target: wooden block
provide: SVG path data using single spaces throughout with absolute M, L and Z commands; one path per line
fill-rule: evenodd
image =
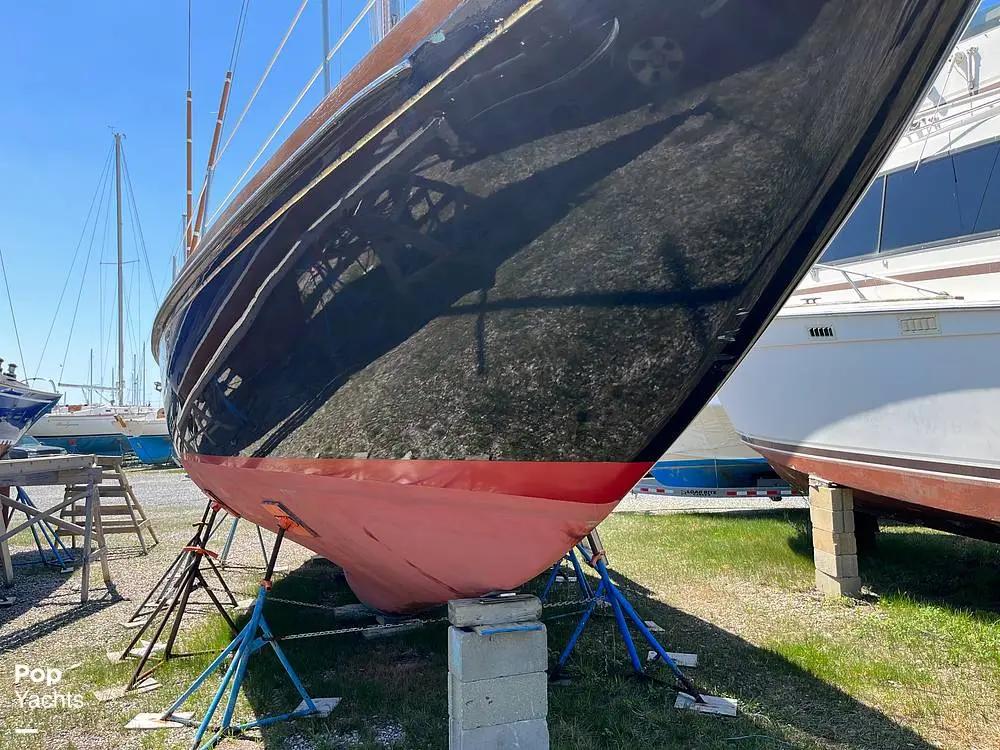
M 851 532 L 838 533 L 818 528 L 814 526 L 812 530 L 812 540 L 814 549 L 833 554 L 844 554 L 857 555 L 857 543 L 855 534 Z
M 832 511 L 810 506 L 810 519 L 813 527 L 836 533 L 853 533 L 855 529 L 854 511 Z
M 457 627 L 472 627 L 480 625 L 494 625 L 507 623 L 540 620 L 542 612 L 541 602 L 536 596 L 521 594 L 515 595 L 473 599 L 452 600 L 448 602 L 448 618 L 451 624 Z
M 815 569 L 835 578 L 855 578 L 859 576 L 857 555 L 836 555 L 816 549 L 814 553 Z

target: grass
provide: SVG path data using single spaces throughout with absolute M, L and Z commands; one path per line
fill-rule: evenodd
M 803 511 L 747 515 L 614 516 L 601 528 L 615 578 L 643 616 L 665 627 L 662 641 L 670 650 L 698 652 L 702 664 L 689 673 L 706 692 L 740 699 L 740 716 L 732 720 L 673 710 L 672 677 L 661 667 L 653 669 L 653 679 L 636 679 L 611 620 L 602 615 L 589 626 L 570 662 L 571 685 L 549 687 L 549 722 L 553 748 L 716 748 L 730 750 L 786 748 L 1000 748 L 1000 553 L 996 546 L 905 526 L 886 526 L 875 553 L 862 558 L 862 578 L 869 590 L 867 601 L 827 600 L 813 593 L 808 517 Z M 343 696 L 343 702 L 327 719 L 284 723 L 265 729 L 258 739 L 266 748 L 445 748 L 447 729 L 445 624 L 438 623 L 409 634 L 371 642 L 352 635 L 285 642 L 287 654 L 313 696 Z M 121 722 L 140 710 L 160 710 L 209 662 L 208 656 L 172 661 L 156 673 L 164 688 L 111 705 L 90 701 L 80 714 L 51 719 L 57 724 Z M 299 700 L 268 649 L 254 657 L 236 713 L 245 719 L 291 709 Z M 276 582 L 273 596 L 331 606 L 354 601 L 349 589 L 321 563 L 301 567 Z M 275 634 L 345 627 L 325 611 L 271 603 L 265 612 Z M 92 654 L 67 677 L 68 684 L 87 691 L 125 682 L 128 668 Z M 122 734 L 132 746 L 168 749 L 188 746 L 191 732 Z M 217 620 L 187 631 L 185 646 L 220 649 L 229 636 Z M 576 622 L 574 618 L 548 620 L 550 656 L 554 661 Z M 211 690 L 205 688 L 191 704 L 196 713 L 204 710 Z M 114 646 L 123 647 L 125 634 L 116 633 Z M 526 588 L 541 589 L 541 579 Z

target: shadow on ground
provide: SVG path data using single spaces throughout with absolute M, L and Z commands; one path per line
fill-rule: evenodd
M 862 583 L 878 596 L 897 594 L 905 595 L 918 602 L 965 610 L 978 619 L 993 622 L 1000 611 L 1000 545 L 898 522 L 881 520 L 874 549 L 859 553 L 859 566 Z M 789 539 L 790 549 L 811 560 L 813 553 L 808 511 L 787 511 L 802 523 L 796 523 L 797 534 Z
M 81 604 L 79 586 L 65 586 L 69 574 L 60 572 L 58 567 L 41 564 L 37 549 L 13 551 L 11 558 L 14 568 L 13 586 L 7 587 L 0 584 L 0 598 L 14 597 L 13 604 L 0 607 L 0 654 L 13 650 L 74 623 L 120 601 L 120 597 L 113 586 L 109 590 L 101 578 L 99 561 L 92 562 L 90 597 L 86 604 Z M 56 614 L 21 627 L 11 624 L 30 610 L 51 607 Z M 65 609 L 67 605 L 75 605 L 69 610 Z
M 833 741 L 843 748 L 933 748 L 918 735 L 774 653 L 755 646 L 715 626 L 657 601 L 649 590 L 619 573 L 612 574 L 644 619 L 653 619 L 665 629 L 662 640 L 668 650 L 699 653 L 702 664 L 689 673 L 704 692 L 739 698 L 741 711 L 738 718 L 707 717 L 674 709 L 673 677 L 662 667 L 653 667 L 654 680 L 633 676 L 627 654 L 610 617 L 598 617 L 588 627 L 566 670 L 574 679 L 569 686 L 549 686 L 549 721 L 553 748 L 657 747 L 662 748 L 772 748 L 776 746 L 819 748 Z M 287 654 L 313 697 L 341 696 L 344 700 L 329 718 L 277 724 L 264 730 L 265 747 L 277 749 L 300 739 L 322 749 L 341 746 L 415 748 L 447 746 L 446 623 L 434 623 L 414 633 L 368 642 L 356 634 L 285 642 Z M 290 710 L 299 700 L 270 650 L 251 661 L 247 695 L 258 717 Z M 312 564 L 296 570 L 274 585 L 274 596 L 332 606 L 355 601 L 342 579 L 336 579 L 328 566 Z M 275 634 L 297 633 L 353 625 L 334 620 L 328 611 L 269 603 L 265 612 Z M 550 660 L 555 661 L 577 618 L 548 619 Z M 524 588 L 539 592 L 542 582 L 539 578 Z

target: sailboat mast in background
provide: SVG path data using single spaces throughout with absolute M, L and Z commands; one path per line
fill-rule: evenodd
M 123 278 L 123 232 L 122 209 L 121 174 L 121 133 L 114 132 L 115 146 L 116 213 L 117 235 L 117 301 L 118 367 L 116 387 L 117 404 L 122 406 L 124 394 L 124 323 L 123 319 L 124 305 Z

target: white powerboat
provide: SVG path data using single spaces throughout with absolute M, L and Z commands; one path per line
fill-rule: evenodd
M 803 487 L 809 474 L 853 488 L 858 505 L 976 536 L 1000 540 L 1000 129 L 1000 1 L 984 3 L 881 172 L 816 265 L 722 389 L 720 397 L 741 437 L 792 483 Z

